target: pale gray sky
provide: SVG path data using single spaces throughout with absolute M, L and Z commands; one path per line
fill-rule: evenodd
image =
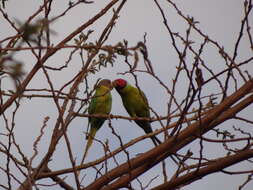
M 122 11 L 115 27 L 106 44 L 113 45 L 122 40 L 127 39 L 131 47 L 143 40 L 143 34 L 147 33 L 147 45 L 150 59 L 153 65 L 155 72 L 166 85 L 170 88 L 172 84 L 172 80 L 175 76 L 178 57 L 172 46 L 170 37 L 165 27 L 160 13 L 154 2 L 150 0 L 129 1 Z M 241 21 L 243 17 L 243 1 L 233 0 L 215 0 L 211 1 L 203 0 L 174 0 L 178 7 L 185 15 L 191 16 L 199 22 L 198 27 L 208 36 L 219 43 L 228 53 L 232 54 L 235 42 L 239 33 Z M 57 118 L 57 111 L 52 99 L 23 99 L 21 107 L 16 116 L 15 137 L 23 152 L 31 156 L 32 144 L 39 134 L 43 121 L 46 116 L 50 117 L 45 130 L 45 134 L 39 144 L 40 155 L 38 156 L 34 166 L 38 163 L 47 150 L 50 137 Z M 79 6 L 51 25 L 51 29 L 58 33 L 51 36 L 54 46 L 71 32 L 94 15 L 110 1 L 104 0 L 90 4 Z M 167 110 L 165 104 L 169 97 L 156 81 L 148 75 L 139 73 L 138 77 L 140 86 L 148 97 L 150 105 L 159 115 L 165 115 Z M 183 190 L 202 189 L 210 190 L 217 189 L 228 189 L 235 190 L 245 180 L 247 176 L 229 176 L 222 174 L 213 174 L 183 188 Z M 8 0 L 5 10 L 12 21 L 18 20 L 24 21 L 37 10 L 43 1 L 24 0 Z M 79 162 L 85 145 L 85 139 L 82 132 L 86 131 L 87 118 L 77 118 L 72 123 L 68 131 L 73 153 Z M 128 69 L 122 58 L 117 58 L 114 68 L 110 66 L 94 75 L 92 74 L 88 77 L 91 87 L 98 78 L 108 78 L 112 80 L 116 78 L 123 77 L 134 84 L 134 79 L 129 75 L 121 76 L 117 74 Z M 70 63 L 70 67 L 62 72 L 49 72 L 51 78 L 54 83 L 55 90 L 63 86 L 80 68 L 80 57 L 76 54 Z M 145 133 L 132 122 L 125 120 L 113 120 L 112 123 L 117 133 L 121 135 L 124 143 Z M 185 31 L 188 26 L 176 13 L 174 9 L 165 1 L 161 1 L 169 25 L 173 31 L 185 36 Z M 71 166 L 63 139 L 58 146 L 50 164 L 51 168 L 56 170 Z M 225 67 L 217 50 L 209 45 L 202 57 L 208 66 L 217 72 Z M 109 139 L 111 151 L 119 146 L 119 142 L 112 134 L 106 121 L 95 137 L 104 142 Z M 59 66 L 64 64 L 69 55 L 69 50 L 63 50 L 58 52 L 45 63 L 49 66 Z M 94 42 L 109 19 L 113 11 L 88 28 L 95 31 L 89 40 Z M 152 142 L 148 139 L 129 149 L 131 157 L 153 147 Z M 24 62 L 27 73 L 36 62 L 30 53 L 17 53 L 15 58 Z M 113 103 L 112 114 L 127 115 L 126 111 L 121 105 L 120 96 L 113 90 Z M 49 88 L 43 73 L 39 72 L 29 85 L 29 88 Z M 16 34 L 0 15 L 0 40 Z M 69 5 L 67 0 L 53 1 L 51 17 L 58 15 Z M 100 144 L 95 142 L 90 150 L 87 161 L 103 156 L 103 150 Z M 240 46 L 238 60 L 242 60 L 252 55 L 252 51 L 249 51 L 249 43 L 244 39 Z M 208 145 L 203 151 L 211 158 L 222 154 L 217 145 Z M 145 182 L 157 175 L 163 175 L 160 173 L 161 163 L 155 169 L 140 177 Z M 185 82 L 182 77 L 177 87 L 177 98 L 182 99 L 186 93 Z M 217 84 L 212 84 L 203 89 L 203 94 L 218 93 Z M 193 32 L 190 38 L 196 43 L 192 46 L 198 48 L 203 41 L 197 33 Z M 180 152 L 185 153 L 189 148 L 196 153 L 199 149 L 199 143 L 192 143 Z M 10 89 L 12 82 L 4 79 L 3 89 Z M 170 167 L 175 168 L 170 159 L 167 163 L 168 175 L 172 175 Z M 153 187 L 161 183 L 162 178 L 158 178 L 150 185 Z M 73 176 L 69 176 L 66 181 L 74 185 Z M 153 122 L 153 128 L 160 128 L 159 122 Z M 117 156 L 126 161 L 126 155 L 122 153 Z M 253 65 L 246 68 L 252 75 Z M 83 170 L 82 174 L 95 172 L 90 168 L 87 172 Z M 251 190 L 252 182 L 243 189 Z M 252 114 L 252 108 L 247 110 L 244 114 Z M 135 188 L 140 189 L 136 180 L 133 184 Z M 224 127 L 230 128 L 232 123 L 225 123 Z M 89 184 L 92 180 L 88 174 L 86 179 Z M 81 84 L 79 96 L 84 92 Z M 13 111 L 11 108 L 7 113 L 9 117 Z M 189 57 L 189 65 L 194 61 Z M 239 167 L 250 168 L 246 164 Z M 1 172 L 0 178 L 6 179 Z M 4 125 L 2 117 L 0 123 Z M 208 74 L 203 76 L 209 78 Z M 40 189 L 47 189 L 45 186 Z

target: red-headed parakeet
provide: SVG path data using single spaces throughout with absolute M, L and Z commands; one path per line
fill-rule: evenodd
M 113 85 L 117 91 L 120 95 L 122 99 L 123 104 L 125 108 L 131 117 L 144 117 L 149 118 L 150 116 L 150 112 L 149 108 L 148 101 L 144 93 L 137 88 L 134 87 L 129 84 L 126 80 L 122 79 L 117 79 L 113 81 Z M 149 121 L 143 120 L 135 120 L 136 124 L 142 128 L 147 134 L 153 132 Z M 152 135 L 151 139 L 155 145 L 156 146 L 162 142 L 156 137 Z
M 111 110 L 112 104 L 111 90 L 113 88 L 110 80 L 106 79 L 100 81 L 96 87 L 95 94 L 92 98 L 88 108 L 88 113 L 91 114 L 109 114 Z M 90 130 L 89 133 L 86 138 L 88 139 L 83 157 L 81 163 L 82 165 L 84 161 L 90 147 L 91 146 L 96 133 L 99 130 L 105 121 L 107 119 L 105 118 L 89 117 Z

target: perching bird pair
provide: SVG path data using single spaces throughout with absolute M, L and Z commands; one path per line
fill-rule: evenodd
M 130 85 L 126 80 L 122 79 L 115 79 L 112 84 L 109 79 L 104 79 L 99 82 L 96 88 L 95 94 L 92 99 L 88 109 L 88 114 L 109 114 L 111 110 L 112 101 L 112 97 L 110 92 L 114 87 L 117 91 L 121 97 L 124 106 L 126 110 L 131 117 L 142 117 L 149 118 L 150 114 L 148 102 L 146 97 L 144 93 L 137 88 Z M 89 117 L 90 130 L 88 136 L 88 140 L 83 158 L 81 164 L 83 163 L 85 158 L 94 138 L 96 133 L 100 128 L 103 124 L 106 119 L 107 118 Z M 149 121 L 145 120 L 135 120 L 136 124 L 142 128 L 147 134 L 153 132 Z M 156 146 L 161 143 L 159 139 L 154 136 L 150 136 L 151 139 Z

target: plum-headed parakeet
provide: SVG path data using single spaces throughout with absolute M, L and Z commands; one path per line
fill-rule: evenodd
M 150 116 L 148 101 L 144 93 L 137 88 L 134 87 L 129 84 L 126 80 L 122 79 L 117 79 L 113 81 L 113 85 L 117 91 L 120 95 L 122 99 L 123 104 L 125 108 L 131 117 L 144 117 L 149 118 Z M 153 132 L 149 121 L 145 120 L 135 120 L 136 124 L 142 128 L 147 134 Z M 151 135 L 151 139 L 155 145 L 156 146 L 162 142 L 156 137 Z
M 88 113 L 91 114 L 109 114 L 111 110 L 112 104 L 112 102 L 111 91 L 113 87 L 110 80 L 106 79 L 100 81 L 96 87 L 95 93 L 91 100 L 91 101 L 88 108 Z M 83 157 L 81 163 L 82 165 L 92 143 L 96 133 L 101 127 L 105 121 L 106 119 L 107 118 L 89 117 L 90 130 L 89 133 L 86 138 L 88 139 Z

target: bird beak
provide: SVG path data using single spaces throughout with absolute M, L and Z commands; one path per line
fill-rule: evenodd
M 114 81 L 113 80 L 112 85 L 113 88 L 117 86 L 116 81 Z
M 110 83 L 110 90 L 112 90 L 114 88 L 113 83 Z

